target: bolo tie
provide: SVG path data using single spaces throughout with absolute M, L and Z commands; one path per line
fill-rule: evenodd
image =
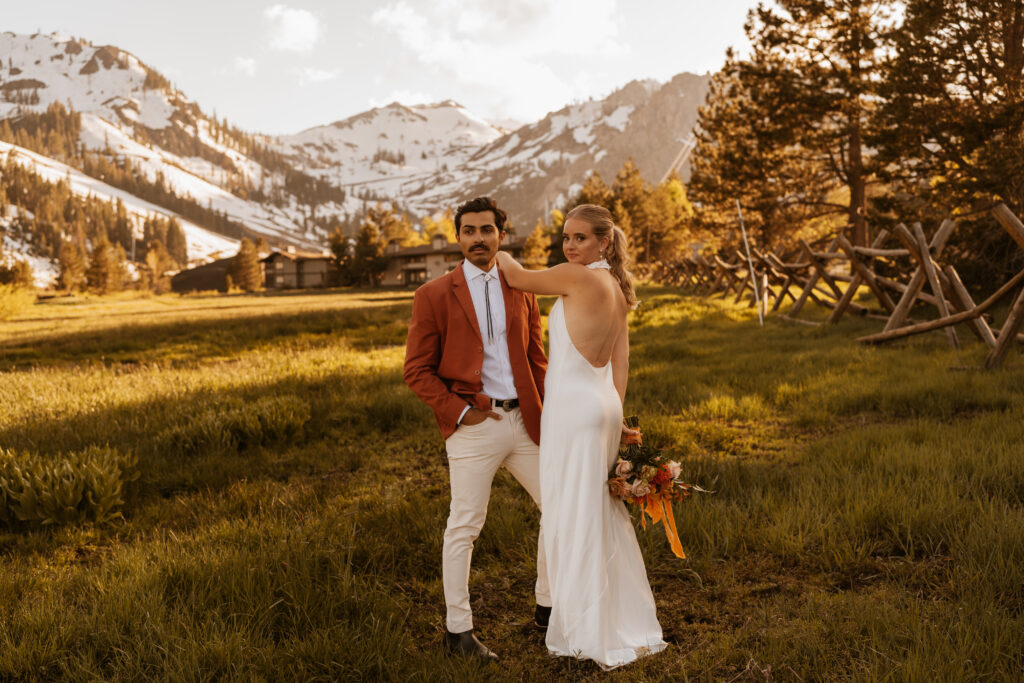
M 484 274 L 485 286 L 485 302 L 487 322 L 487 326 L 488 344 L 494 344 L 494 333 L 491 306 L 491 302 L 489 294 L 489 283 L 493 278 L 487 273 Z

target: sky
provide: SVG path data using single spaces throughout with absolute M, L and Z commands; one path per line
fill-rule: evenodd
M 290 134 L 345 118 L 394 101 L 408 105 L 453 100 L 487 120 L 507 125 L 533 122 L 571 102 L 604 97 L 634 79 L 666 81 L 679 72 L 710 73 L 721 67 L 728 46 L 744 51 L 747 44 L 742 28 L 746 14 L 757 0 L 365 0 L 263 0 L 141 0 L 43 0 L 35 2 L 1 1 L 0 30 L 28 33 L 54 31 L 127 50 L 164 75 L 206 112 L 213 112 L 245 130 L 273 134 Z

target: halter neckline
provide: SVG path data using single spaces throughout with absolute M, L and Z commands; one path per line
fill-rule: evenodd
M 598 261 L 593 262 L 586 265 L 587 269 L 606 269 L 610 271 L 611 267 L 607 260 L 602 258 Z

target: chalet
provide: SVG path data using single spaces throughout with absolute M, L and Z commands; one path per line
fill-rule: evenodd
M 387 266 L 381 278 L 381 285 L 386 286 L 415 286 L 434 279 L 449 272 L 457 266 L 463 258 L 460 246 L 456 243 L 449 243 L 444 235 L 434 234 L 430 244 L 403 248 L 396 243 L 391 244 L 386 248 Z M 525 242 L 518 241 L 504 244 L 502 248 L 517 258 L 521 255 Z
M 261 260 L 265 289 L 306 288 L 324 287 L 331 283 L 330 273 L 334 268 L 330 251 L 314 252 L 299 251 L 290 246 L 284 251 L 274 251 Z

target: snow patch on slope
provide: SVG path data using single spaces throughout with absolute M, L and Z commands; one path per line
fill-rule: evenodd
M 146 217 L 156 215 L 176 218 L 182 226 L 186 236 L 190 263 L 199 263 L 232 255 L 237 252 L 239 242 L 207 230 L 163 208 L 86 175 L 71 167 L 23 148 L 0 141 L 0 158 L 9 158 L 23 167 L 31 170 L 49 182 L 68 182 L 72 192 L 78 196 L 87 197 L 91 196 L 104 201 L 121 201 L 132 218 L 137 237 L 142 238 L 142 224 Z

